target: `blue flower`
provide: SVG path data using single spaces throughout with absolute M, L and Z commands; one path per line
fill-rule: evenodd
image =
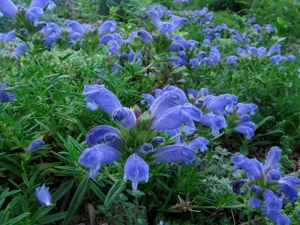
M 107 164 L 111 163 L 115 161 L 120 157 L 120 153 L 118 150 L 111 146 L 107 144 L 98 144 L 90 148 L 85 149 L 81 156 L 80 155 L 79 161 L 82 165 L 88 168 L 90 168 L 90 178 L 95 179 L 101 167 L 101 164 Z
M 25 16 L 28 21 L 33 22 L 34 26 L 37 26 L 38 22 L 38 18 L 42 16 L 44 16 L 43 9 L 39 7 L 33 7 L 29 8 L 26 12 Z
M 152 38 L 151 36 L 147 31 L 143 30 L 139 30 L 138 32 L 137 30 L 137 35 L 143 39 L 141 40 L 145 42 L 148 43 L 152 42 Z
M 194 150 L 199 148 L 202 153 L 206 151 L 207 149 L 208 151 L 207 145 L 209 144 L 209 140 L 205 139 L 207 138 L 200 137 L 198 138 L 196 138 L 191 141 L 187 146 L 193 149 L 194 149 Z
M 50 202 L 52 202 L 52 198 L 49 192 L 49 187 L 46 187 L 44 183 L 41 187 L 37 187 L 35 190 L 35 195 L 38 200 L 40 204 L 44 205 L 49 206 L 53 203 Z
M 28 151 L 30 152 L 34 152 L 38 150 L 40 148 L 45 145 L 45 142 L 44 141 L 39 139 L 40 140 L 35 140 L 30 143 L 28 147 Z
M 11 92 L 7 92 L 6 93 L 5 88 L 9 86 L 9 83 L 7 82 L 3 85 L 0 84 L 0 102 L 5 103 L 11 101 L 16 101 L 15 94 Z
M 7 16 L 13 18 L 15 14 L 17 11 L 17 9 L 13 2 L 12 2 L 9 0 L 1 0 L 0 9 L 0 14 L 2 13 Z
M 112 20 L 107 20 L 109 21 L 106 21 L 99 27 L 98 32 L 99 35 L 102 35 L 109 32 L 114 32 L 115 30 L 116 25 L 116 21 Z
M 43 28 L 42 32 L 43 32 L 45 37 L 48 37 L 53 35 L 53 36 L 57 37 L 59 36 L 61 32 L 61 28 L 56 24 L 51 22 L 48 22 L 45 28 Z
M 92 110 L 96 110 L 99 106 L 105 111 L 111 115 L 112 115 L 113 111 L 117 109 L 122 107 L 121 103 L 120 102 L 115 95 L 104 87 L 104 85 L 85 85 L 84 88 L 83 94 L 88 94 L 88 97 L 85 98 L 84 101 L 87 102 L 87 107 Z
M 147 163 L 140 157 L 139 157 L 136 153 L 129 156 L 126 161 L 124 169 L 124 180 L 126 183 L 128 179 L 132 181 L 132 188 L 135 193 L 137 190 L 138 185 L 139 181 L 143 181 L 148 182 L 149 176 L 149 167 Z
M 233 55 L 232 56 L 228 56 L 226 60 L 226 64 L 231 65 L 229 64 L 237 65 L 237 61 L 236 63 L 237 57 Z
M 92 147 L 100 143 L 104 143 L 110 145 L 115 148 L 117 149 L 120 147 L 121 141 L 121 134 L 119 130 L 111 126 L 105 125 L 100 125 L 91 129 L 88 133 L 86 137 L 86 142 L 89 147 Z
M 153 154 L 154 159 L 155 157 L 155 162 L 168 162 L 166 163 L 176 162 L 178 161 L 184 163 L 188 163 L 192 161 L 195 157 L 196 153 L 195 152 L 191 147 L 183 145 L 178 145 L 180 144 L 176 145 L 171 145 L 165 146 L 158 150 Z

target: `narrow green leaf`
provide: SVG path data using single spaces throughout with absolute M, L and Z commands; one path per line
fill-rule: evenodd
M 107 206 L 111 205 L 119 195 L 126 187 L 126 182 L 125 184 L 122 180 L 118 180 L 118 182 L 117 180 L 113 186 L 112 186 L 107 195 L 105 199 L 104 205 Z
M 30 212 L 25 212 L 27 213 L 24 213 L 12 219 L 10 219 L 10 221 L 5 223 L 5 224 L 2 225 L 12 225 L 16 224 L 23 219 L 30 215 Z
M 105 195 L 99 188 L 95 182 L 91 182 L 90 185 L 90 187 L 94 194 L 102 201 L 106 200 L 105 199 Z
M 73 180 L 69 180 L 65 182 L 60 186 L 60 187 L 52 196 L 53 203 L 54 202 L 56 202 L 62 197 L 73 187 L 74 183 L 74 181 Z
M 68 212 L 62 212 L 60 213 L 59 213 L 51 215 L 47 215 L 40 219 L 38 222 L 42 224 L 50 224 L 57 221 L 62 220 L 66 217 L 67 213 Z
M 73 217 L 76 213 L 81 204 L 84 197 L 89 187 L 89 183 L 90 179 L 89 177 L 85 177 L 81 182 L 78 187 L 73 197 L 68 209 L 67 214 L 63 222 L 63 225 L 67 225 L 71 224 L 71 221 Z
M 41 218 L 46 214 L 53 209 L 54 206 L 48 206 L 42 205 L 34 214 L 31 218 L 31 220 L 30 218 L 31 224 L 35 224 L 33 223 L 37 221 Z

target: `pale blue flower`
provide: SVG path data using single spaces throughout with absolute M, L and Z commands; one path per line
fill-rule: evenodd
M 30 143 L 28 147 L 28 151 L 30 152 L 34 152 L 36 151 L 40 148 L 45 145 L 45 144 L 44 140 L 42 140 L 38 139 L 40 140 L 35 140 Z
M 149 167 L 147 163 L 140 157 L 135 153 L 134 153 L 127 158 L 124 169 L 124 180 L 126 183 L 128 179 L 132 181 L 132 188 L 135 193 L 137 190 L 138 184 L 141 180 L 142 181 L 148 182 L 149 178 Z
M 35 195 L 38 200 L 40 204 L 44 205 L 49 206 L 52 204 L 52 199 L 51 195 L 49 191 L 49 187 L 46 187 L 44 183 L 41 187 L 37 187 L 35 190 Z

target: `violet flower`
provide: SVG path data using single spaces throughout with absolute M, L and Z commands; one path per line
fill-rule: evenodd
M 28 147 L 28 151 L 31 152 L 31 153 L 36 151 L 40 148 L 45 145 L 45 144 L 44 140 L 42 140 L 38 139 L 40 140 L 35 140 L 30 143 Z
M 13 18 L 16 12 L 17 12 L 17 8 L 13 2 L 10 1 L 12 0 L 1 0 L 0 3 L 1 1 L 0 8 L 0 14 L 2 13 L 7 16 Z

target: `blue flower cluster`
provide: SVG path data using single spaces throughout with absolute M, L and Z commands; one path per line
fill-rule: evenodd
M 180 89 L 174 86 L 169 86 L 168 89 L 162 90 L 159 96 L 154 99 L 148 96 L 151 102 L 151 107 L 143 114 L 137 105 L 132 109 L 123 106 L 116 96 L 102 85 L 86 85 L 82 94 L 88 95 L 85 99 L 88 109 L 95 110 L 99 107 L 111 115 L 113 120 L 120 124 L 119 129 L 106 125 L 100 125 L 93 128 L 89 131 L 86 138 L 86 142 L 88 146 L 79 158 L 79 162 L 84 166 L 90 169 L 90 178 L 95 179 L 102 164 L 108 164 L 120 159 L 121 161 L 125 162 L 124 173 L 124 181 L 131 180 L 133 191 L 137 191 L 138 182 L 143 181 L 147 182 L 149 178 L 149 164 L 163 162 L 171 163 L 172 162 L 190 163 L 194 160 L 196 153 L 196 149 L 203 151 L 207 150 L 208 140 L 202 137 L 197 138 L 186 144 L 181 142 L 170 145 L 165 144 L 165 137 L 158 135 L 164 131 L 172 136 L 181 134 L 181 125 L 185 124 L 183 130 L 188 133 L 193 133 L 195 130 L 193 121 L 199 121 L 202 114 L 201 110 L 189 103 L 185 93 Z
M 290 219 L 280 213 L 283 203 L 289 202 L 294 203 L 298 197 L 298 192 L 295 186 L 300 184 L 300 179 L 294 176 L 283 176 L 279 170 L 277 165 L 281 157 L 281 149 L 275 146 L 269 150 L 265 163 L 263 164 L 255 158 L 250 159 L 242 155 L 234 156 L 231 160 L 234 165 L 235 170 L 241 168 L 247 172 L 249 179 L 236 181 L 233 185 L 233 191 L 240 194 L 240 189 L 245 183 L 249 183 L 251 186 L 251 190 L 254 196 L 250 200 L 250 204 L 253 208 L 260 207 L 262 208 L 262 212 L 272 221 L 277 225 L 286 225 L 290 224 Z

